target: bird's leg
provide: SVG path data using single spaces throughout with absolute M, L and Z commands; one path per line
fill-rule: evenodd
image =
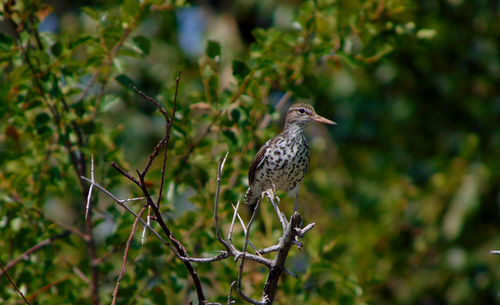
M 287 220 L 279 209 L 279 208 L 275 200 L 275 198 L 277 198 L 273 189 L 269 189 L 267 192 L 267 195 L 273 206 L 275 210 L 278 215 L 280 222 L 281 223 L 284 230 L 286 230 L 287 224 Z
M 277 196 L 276 191 L 276 187 L 274 183 L 272 183 L 272 192 L 273 196 L 277 202 L 278 205 L 280 202 L 280 198 Z
M 294 209 L 294 213 L 298 213 L 298 191 L 295 195 L 295 202 Z M 303 245 L 302 244 L 298 239 L 299 237 L 299 235 L 297 235 L 296 234 L 294 243 L 298 246 L 299 251 L 300 251 Z

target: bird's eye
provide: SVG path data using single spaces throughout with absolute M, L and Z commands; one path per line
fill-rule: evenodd
M 303 108 L 299 108 L 298 111 L 299 113 L 304 114 L 305 113 L 305 109 Z

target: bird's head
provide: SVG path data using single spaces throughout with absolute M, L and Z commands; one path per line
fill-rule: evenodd
M 336 125 L 336 123 L 321 116 L 317 115 L 313 107 L 307 104 L 298 103 L 300 104 L 295 104 L 289 107 L 286 117 L 285 128 L 295 125 L 295 126 L 304 127 L 308 122 L 314 121 L 331 125 Z

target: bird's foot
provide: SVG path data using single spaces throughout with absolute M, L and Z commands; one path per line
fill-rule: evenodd
M 262 193 L 263 198 L 264 196 L 268 198 L 272 202 L 276 202 L 278 205 L 280 202 L 280 198 L 277 196 L 276 191 L 274 184 L 273 183 L 272 188 L 271 188 L 263 192 Z

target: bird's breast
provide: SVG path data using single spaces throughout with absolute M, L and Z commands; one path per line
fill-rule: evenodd
M 273 183 L 277 190 L 289 191 L 295 188 L 302 180 L 309 164 L 309 150 L 304 138 L 302 137 L 296 139 L 278 138 L 270 144 L 266 150 L 263 165 L 257 173 L 256 178 L 264 184 L 264 188 L 271 187 Z

